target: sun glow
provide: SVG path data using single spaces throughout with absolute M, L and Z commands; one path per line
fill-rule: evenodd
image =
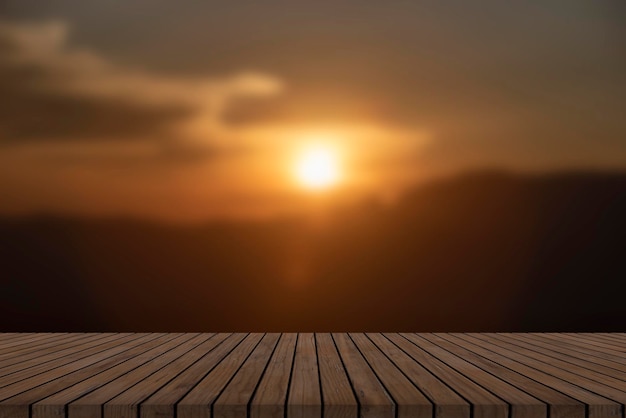
M 321 145 L 308 146 L 300 152 L 296 160 L 295 169 L 295 174 L 297 179 L 301 185 L 307 188 L 317 190 L 326 189 L 333 186 L 339 182 L 341 176 L 339 160 L 337 151 L 329 146 Z

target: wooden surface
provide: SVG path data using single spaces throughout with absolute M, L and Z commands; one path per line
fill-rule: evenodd
M 478 418 L 485 417 L 544 418 L 625 417 L 626 393 L 626 334 L 506 334 L 462 334 L 458 333 L 406 334 L 389 333 L 213 334 L 128 334 L 88 333 L 84 334 L 0 333 L 0 418 L 91 417 L 132 418 L 264 417 L 271 418 L 301 417 Z

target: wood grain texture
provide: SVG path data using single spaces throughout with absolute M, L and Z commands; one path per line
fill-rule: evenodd
M 525 343 L 523 347 L 531 347 L 535 349 L 543 349 L 552 354 L 567 361 L 580 360 L 593 364 L 592 369 L 602 371 L 612 375 L 616 374 L 626 381 L 626 365 L 613 361 L 605 359 L 596 355 L 592 355 L 588 352 L 586 353 L 570 349 L 565 347 L 552 344 L 548 342 L 532 338 L 525 334 L 501 334 L 513 339 L 519 343 Z
M 16 354 L 10 358 L 4 358 L 0 359 L 0 367 L 3 371 L 2 376 L 16 371 L 21 370 L 59 358 L 69 354 L 75 354 L 76 352 L 104 342 L 113 340 L 122 336 L 116 335 L 97 334 L 92 336 L 78 337 L 76 339 L 68 338 L 69 341 L 64 343 L 55 343 L 54 347 L 43 346 L 37 347 L 29 347 Z
M 466 341 L 455 336 L 442 334 L 444 335 L 434 335 L 430 340 L 444 349 L 462 356 L 464 360 L 475 365 L 485 371 L 492 374 L 535 397 L 548 405 L 550 416 L 552 418 L 585 418 L 585 405 L 580 402 L 538 382 L 502 366 L 488 358 L 482 357 L 471 350 L 472 346 L 466 343 Z
M 228 334 L 211 335 L 206 341 L 172 362 L 155 373 L 145 378 L 134 386 L 121 388 L 124 391 L 103 405 L 103 415 L 107 418 L 136 418 L 141 404 L 152 395 L 157 393 L 162 388 L 171 395 L 179 388 L 185 386 L 185 381 L 194 370 L 208 365 L 214 358 L 214 350 L 226 340 L 233 336 Z M 71 404 L 69 410 L 71 417 L 72 409 Z M 144 417 L 147 409 L 144 406 Z M 81 408 L 76 401 L 76 407 Z
M 496 376 L 486 372 L 467 361 L 460 355 L 445 350 L 431 342 L 431 336 L 426 334 L 421 335 L 411 334 L 405 337 L 415 343 L 431 354 L 452 367 L 476 383 L 484 387 L 488 387 L 490 391 L 510 405 L 510 412 L 511 418 L 516 418 L 540 416 L 547 416 L 547 405 L 544 403 Z
M 177 417 L 184 418 L 193 418 L 200 417 L 207 418 L 212 416 L 211 409 L 213 404 L 218 397 L 250 355 L 261 342 L 265 335 L 261 334 L 250 334 L 235 348 L 228 354 L 228 361 L 221 361 L 209 374 L 205 375 L 189 393 L 178 402 L 177 407 Z
M 318 352 L 319 366 L 322 395 L 322 400 L 324 408 L 324 416 L 330 418 L 354 418 L 358 417 L 358 403 L 349 381 L 348 377 L 333 340 L 329 333 L 316 334 Z
M 74 369 L 81 364 L 80 361 L 91 356 L 122 345 L 126 345 L 142 337 L 135 335 L 124 335 L 119 338 L 107 341 L 103 343 L 99 341 L 95 344 L 92 342 L 82 345 L 74 350 L 70 353 L 66 353 L 60 357 L 53 357 L 43 356 L 34 360 L 35 361 L 31 364 L 30 360 L 27 368 L 22 363 L 2 368 L 0 374 L 0 387 L 6 386 L 2 383 L 4 382 L 13 384 L 45 373 L 50 375 L 60 371 L 61 372 Z
M 366 417 L 385 418 L 626 418 L 626 333 L 581 334 L 561 333 L 428 333 L 302 333 L 236 334 L 90 333 L 0 333 L 0 418 L 228 418 L 243 417 L 266 418 L 349 418 Z
M 512 343 L 518 346 L 527 352 L 533 352 L 537 353 L 537 357 L 543 361 L 562 366 L 563 368 L 568 369 L 573 365 L 577 366 L 574 370 L 582 373 L 588 377 L 594 377 L 594 380 L 603 380 L 607 378 L 610 380 L 619 379 L 623 382 L 626 380 L 626 366 L 615 363 L 614 367 L 601 365 L 602 359 L 594 360 L 588 356 L 583 358 L 579 356 L 572 355 L 566 350 L 555 351 L 541 346 L 532 344 L 511 335 L 502 335 L 498 334 L 493 336 L 499 340 Z
M 519 361 L 520 356 L 510 356 L 508 352 L 483 341 L 477 338 L 475 334 L 473 335 L 459 335 L 459 338 L 463 338 L 474 345 L 473 351 L 480 354 L 484 357 L 492 359 L 501 365 L 548 386 L 575 399 L 586 404 L 588 417 L 621 417 L 621 408 L 619 404 L 582 387 L 573 382 L 561 379 L 547 371 L 531 367 Z
M 291 373 L 295 351 L 296 339 L 296 334 L 286 334 L 282 335 L 266 369 L 265 373 L 261 379 L 250 405 L 250 415 L 255 418 L 283 418 L 285 414 L 285 408 Z
M 315 338 L 313 334 L 309 333 L 299 335 L 297 342 L 287 403 L 287 415 L 291 417 L 302 418 L 317 418 L 321 417 L 321 392 L 319 380 L 318 361 Z
M 175 417 L 177 403 L 195 387 L 204 378 L 243 341 L 246 336 L 245 334 L 233 334 L 208 353 L 153 394 L 147 399 L 141 403 L 140 408 L 141 418 Z
M 333 338 L 337 347 L 359 404 L 361 417 L 372 417 L 391 418 L 395 417 L 396 405 L 394 401 L 367 362 L 360 353 L 354 343 L 347 334 L 342 334 L 334 333 Z
M 273 353 L 279 338 L 279 334 L 267 334 L 248 358 L 213 404 L 213 412 L 212 416 L 222 418 L 233 418 L 242 416 L 246 416 L 248 406 L 260 379 L 265 371 L 268 362 Z
M 411 382 L 424 393 L 433 404 L 436 409 L 436 416 L 439 418 L 470 418 L 470 405 L 466 401 L 443 382 L 437 378 L 389 340 L 380 334 L 368 334 L 368 336 L 378 347 Z
M 432 404 L 424 395 L 379 349 L 365 335 L 357 333 L 351 333 L 350 336 L 360 352 L 385 388 L 393 399 L 397 406 L 397 418 L 428 418 L 432 417 Z
M 88 377 L 45 398 L 31 405 L 32 414 L 34 418 L 53 418 L 65 415 L 65 406 L 71 402 L 100 388 L 108 382 L 115 380 L 122 376 L 152 360 L 159 357 L 161 353 L 181 344 L 182 340 L 187 339 L 191 336 L 184 335 L 168 334 L 160 338 L 126 353 L 124 357 L 121 357 L 121 361 L 109 368 L 92 374 Z M 133 357 L 127 357 L 130 353 Z
M 436 377 L 447 385 L 466 400 L 472 405 L 472 416 L 476 418 L 504 418 L 508 416 L 509 405 L 501 399 L 496 396 L 487 389 L 481 386 L 462 374 L 446 363 L 431 355 L 420 347 L 402 336 L 398 334 L 385 334 L 393 343 Z

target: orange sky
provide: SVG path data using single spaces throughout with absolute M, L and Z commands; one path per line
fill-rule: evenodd
M 260 216 L 273 215 L 373 195 L 389 202 L 409 186 L 439 175 L 482 166 L 519 170 L 623 169 L 626 165 L 626 128 L 623 117 L 626 88 L 625 34 L 619 20 L 625 9 L 614 1 L 556 1 L 543 5 L 504 5 L 489 1 L 478 7 L 459 1 L 413 3 L 392 3 L 344 1 L 331 4 L 243 3 L 210 8 L 183 2 L 174 7 L 163 1 L 86 5 L 76 0 L 54 0 L 43 4 L 33 1 L 8 1 L 0 13 L 0 90 L 5 99 L 0 107 L 0 212 L 6 214 L 42 213 L 194 219 L 222 216 Z M 342 176 L 327 190 L 310 191 L 297 181 L 295 165 L 301 148 L 319 143 L 336 150 Z

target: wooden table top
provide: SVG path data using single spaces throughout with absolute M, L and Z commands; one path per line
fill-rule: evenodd
M 370 417 L 479 418 L 484 417 L 543 418 L 625 417 L 626 393 L 626 333 L 569 334 L 565 333 L 434 333 L 422 334 L 400 333 L 216 333 L 0 333 L 0 418 L 90 417 L 132 418 L 267 417 Z

